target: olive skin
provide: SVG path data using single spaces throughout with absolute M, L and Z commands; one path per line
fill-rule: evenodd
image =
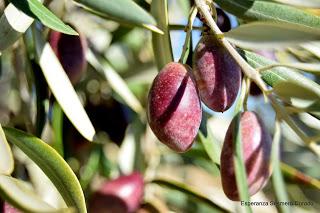
M 0 208 L 1 206 L 0 210 L 1 210 L 0 212 L 5 213 L 21 213 L 21 211 L 19 211 L 19 210 L 15 208 L 7 202 L 6 201 L 2 202 L 4 201 L 0 201 Z
M 129 175 L 122 176 L 110 181 L 106 181 L 100 188 L 92 197 L 89 204 L 89 212 L 102 213 L 110 212 L 111 213 L 115 212 L 120 213 L 131 213 L 136 211 L 140 205 L 142 201 L 144 192 L 144 182 L 143 177 L 139 172 L 135 172 Z
M 207 107 L 216 112 L 223 112 L 229 109 L 234 103 L 240 88 L 241 76 L 241 70 L 239 66 L 229 53 L 213 35 L 205 34 L 199 42 L 196 47 L 193 58 L 193 71 L 201 99 Z
M 149 93 L 148 100 L 147 115 L 149 124 L 154 133 L 160 141 L 176 152 L 185 152 L 190 149 L 197 134 L 201 121 L 202 113 L 201 104 L 195 82 L 192 76 L 191 68 L 187 65 L 183 65 L 179 63 L 171 62 L 164 67 L 156 77 L 154 80 Z
M 229 18 L 227 14 L 220 8 L 216 8 L 217 16 L 217 24 L 219 28 L 222 32 L 229 32 L 227 31 L 231 30 L 231 23 Z
M 240 120 L 241 142 L 242 140 L 243 157 L 247 174 L 247 180 L 250 196 L 255 194 L 265 186 L 271 174 L 270 160 L 271 156 L 272 139 L 261 119 L 254 112 L 246 111 L 241 114 Z M 239 194 L 237 189 L 233 157 L 234 153 L 233 137 L 234 135 L 233 131 L 235 123 L 234 119 L 227 130 L 221 154 L 221 179 L 224 192 L 230 200 L 239 201 Z
M 87 48 L 87 44 L 86 39 L 83 35 L 79 33 L 79 36 L 70 35 L 55 31 L 51 31 L 49 37 L 49 42 L 52 48 L 69 78 L 73 85 L 74 84 L 78 83 L 85 71 L 87 66 L 87 62 L 85 56 Z

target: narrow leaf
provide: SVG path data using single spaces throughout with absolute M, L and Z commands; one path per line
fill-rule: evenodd
M 25 212 L 44 212 L 42 213 L 49 212 L 57 212 L 57 209 L 56 209 L 48 204 L 44 201 L 32 190 L 22 181 L 9 176 L 1 175 L 0 176 L 0 192 L 5 199 L 11 204 L 19 209 L 24 211 Z
M 198 136 L 200 141 L 203 145 L 205 150 L 209 157 L 215 164 L 220 165 L 220 158 L 221 148 L 213 137 L 212 133 L 209 127 L 207 127 L 207 136 L 204 135 L 201 130 L 198 132 Z
M 151 6 L 151 14 L 155 17 L 156 21 L 157 19 L 158 27 L 165 33 L 162 35 L 155 33 L 152 34 L 152 40 L 153 48 L 155 59 L 158 69 L 159 70 L 160 70 L 168 63 L 173 61 L 173 57 L 171 44 L 170 35 L 168 27 L 168 5 L 167 0 L 159 0 L 155 1 L 152 1 Z
M 242 1 L 236 0 L 216 0 L 215 2 L 225 10 L 235 15 L 239 18 L 243 19 L 247 21 L 267 21 L 296 24 L 306 26 L 304 27 L 319 28 L 320 26 L 320 17 L 311 14 L 297 8 L 286 5 L 271 2 L 263 1 L 241 0 Z
M 226 33 L 225 34 L 228 40 L 233 43 L 240 47 L 248 49 L 273 49 L 286 47 L 290 45 L 296 45 L 299 43 L 311 41 L 315 41 L 320 39 L 320 30 L 316 29 L 312 29 L 301 25 L 286 23 L 257 22 L 241 25 L 237 28 L 234 29 Z
M 206 197 L 202 194 L 189 186 L 183 183 L 172 180 L 171 180 L 160 178 L 156 179 L 153 179 L 151 182 L 159 185 L 167 187 L 171 189 L 177 190 L 186 194 L 208 205 L 214 209 L 219 212 L 228 212 L 227 209 L 224 208 L 214 203 L 213 201 Z
M 68 206 L 76 208 L 77 212 L 86 212 L 86 206 L 84 196 L 79 182 L 76 176 L 68 165 L 60 155 L 50 146 L 38 138 L 37 138 L 22 131 L 11 128 L 4 128 L 5 134 L 10 142 L 11 142 L 23 151 L 29 158 L 35 162 L 48 177 L 56 187 L 59 192 Z
M 33 23 L 34 19 L 26 15 L 12 4 L 10 3 L 6 8 L 3 13 L 0 20 L 0 51 L 3 51 L 15 43 L 20 37 L 30 26 Z
M 285 67 L 289 68 L 298 69 L 302 70 L 306 72 L 309 72 L 316 75 L 320 75 L 320 64 L 318 63 L 303 63 L 297 62 L 295 63 L 275 63 L 262 68 L 264 70 L 270 69 L 276 67 Z
M 271 69 L 267 70 L 261 72 L 262 79 L 269 85 L 273 87 L 278 83 L 283 82 L 293 82 L 298 85 L 318 95 L 320 95 L 320 85 L 291 69 L 283 67 L 276 67 Z M 266 66 L 275 63 L 275 62 L 257 54 L 253 53 L 249 51 L 244 51 L 243 53 L 243 57 L 247 60 L 249 64 L 255 68 L 258 68 Z
M 272 0 L 280 3 L 291 5 L 294 6 L 310 8 L 320 8 L 320 1 L 318 0 Z
M 75 127 L 83 137 L 90 141 L 94 141 L 94 137 L 96 133 L 94 128 L 75 91 L 67 75 L 52 49 L 50 44 L 46 43 L 45 45 L 38 44 L 39 62 L 40 66 L 48 84 L 53 94 L 68 118 Z
M 1 158 L 0 163 L 0 174 L 10 175 L 12 172 L 14 168 L 14 161 L 10 146 L 8 143 L 2 128 L 1 123 L 0 126 L 0 154 Z
M 284 99 L 298 99 L 314 101 L 316 100 L 320 100 L 320 94 L 318 94 L 313 91 L 294 82 L 288 81 L 290 82 L 280 82 L 276 84 L 273 88 L 273 91 L 278 95 Z
M 75 31 L 69 26 L 65 24 L 48 9 L 44 6 L 37 0 L 11 0 L 12 4 L 14 5 L 26 14 L 31 17 L 40 21 L 46 26 L 56 31 L 58 31 L 67 34 L 73 35 L 77 35 L 79 34 Z
M 63 119 L 64 115 L 62 110 L 59 104 L 55 102 L 52 106 L 52 126 L 54 134 L 54 140 L 53 147 L 63 158 L 64 154 L 63 137 Z
M 272 160 L 272 169 L 273 167 L 272 179 L 273 187 L 276 195 L 277 201 L 282 202 L 287 202 L 289 201 L 288 196 L 286 191 L 286 187 L 284 181 L 280 166 L 280 149 L 281 133 L 281 129 L 279 121 L 276 121 L 274 136 L 272 146 L 272 156 L 271 154 Z M 288 213 L 290 212 L 290 208 L 289 207 L 284 205 L 280 205 L 278 208 L 284 213 Z
M 84 8 L 103 17 L 122 23 L 132 25 L 143 27 L 158 33 L 162 33 L 163 32 L 156 27 L 156 22 L 152 16 L 133 1 L 131 0 L 106 0 L 108 1 L 102 0 L 74 0 L 84 6 Z
M 112 89 L 126 102 L 128 106 L 134 110 L 135 112 L 140 113 L 143 111 L 143 108 L 139 101 L 134 95 L 128 87 L 126 83 L 122 78 L 110 65 L 107 61 L 102 61 L 101 57 L 100 59 L 97 58 L 92 51 L 88 51 L 87 58 L 88 62 L 98 71 L 104 74 Z

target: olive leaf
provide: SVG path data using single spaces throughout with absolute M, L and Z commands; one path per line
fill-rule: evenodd
M 313 93 L 318 95 L 320 98 L 320 85 L 311 80 L 299 73 L 294 70 L 284 67 L 274 67 L 274 68 L 266 70 L 261 72 L 261 76 L 264 81 L 269 85 L 273 87 L 277 84 L 281 82 L 293 82 L 301 87 L 313 92 Z M 244 51 L 242 55 L 246 59 L 249 64 L 255 68 L 259 68 L 267 66 L 275 63 L 275 61 L 273 61 L 262 56 L 249 51 Z
M 171 44 L 170 35 L 168 27 L 168 7 L 167 0 L 164 0 L 160 1 L 152 1 L 151 6 L 151 12 L 157 21 L 160 28 L 164 33 L 163 35 L 158 34 L 154 33 L 152 35 L 152 42 L 155 59 L 158 69 L 159 70 L 160 70 L 168 63 L 173 61 L 173 57 Z
M 36 163 L 52 182 L 54 184 L 68 206 L 69 207 L 74 207 L 77 211 L 81 213 L 86 212 L 86 207 L 84 195 L 81 188 L 80 184 L 76 176 L 73 172 L 69 166 L 59 154 L 50 146 L 38 138 L 28 134 L 24 132 L 13 128 L 9 128 L 5 127 L 4 132 L 9 141 L 15 145 L 23 151 L 30 159 Z
M 41 69 L 50 89 L 64 112 L 71 122 L 81 135 L 89 141 L 93 142 L 96 138 L 95 139 L 96 132 L 82 104 L 67 75 L 54 52 L 48 42 L 43 41 L 43 38 L 36 32 L 34 36 L 36 43 L 36 57 Z
M 24 211 L 25 212 L 37 212 L 41 213 L 50 212 L 57 212 L 58 210 L 51 206 L 40 198 L 31 188 L 32 187 L 28 187 L 27 183 L 12 177 L 4 175 L 0 175 L 0 192 L 3 197 L 11 204 L 19 209 Z
M 138 26 L 146 28 L 150 30 L 161 34 L 163 32 L 157 28 L 155 19 L 147 12 L 138 5 L 132 0 L 107 0 L 109 1 L 101 0 L 74 0 L 77 2 L 89 11 L 106 18 L 112 20 L 128 25 Z
M 11 3 L 30 17 L 31 17 L 40 21 L 46 26 L 54 30 L 67 34 L 74 35 L 78 35 L 78 33 L 69 26 L 65 24 L 48 9 L 44 6 L 43 7 L 42 3 L 37 0 L 11 0 Z
M 296 45 L 300 43 L 306 42 L 315 41 L 320 39 L 320 30 L 316 29 L 308 28 L 301 25 L 286 23 L 257 22 L 253 22 L 251 23 L 242 25 L 226 33 L 225 34 L 226 38 L 231 42 L 235 44 L 240 47 L 248 49 L 274 49 L 287 47 L 291 45 Z
M 0 165 L 0 174 L 10 175 L 12 172 L 14 168 L 14 161 L 12 153 L 10 146 L 7 141 L 6 137 L 3 131 L 1 124 L 0 125 L 0 154 L 1 158 Z
M 10 3 L 5 9 L 0 19 L 0 51 L 2 51 L 6 49 L 16 42 L 20 37 L 30 26 L 33 23 L 34 19 L 28 16 L 18 9 L 12 4 Z
M 263 1 L 241 0 L 216 0 L 215 2 L 225 10 L 235 15 L 239 18 L 243 19 L 247 21 L 265 21 L 285 23 L 292 24 L 297 24 L 305 27 L 316 28 L 320 28 L 320 17 L 311 14 L 297 8 L 286 5 L 276 3 L 272 2 Z
M 183 183 L 172 180 L 161 178 L 156 178 L 151 181 L 151 183 L 157 184 L 169 188 L 180 191 L 200 201 L 201 202 L 205 203 L 214 209 L 215 209 L 215 212 L 228 212 L 227 209 L 224 208 L 218 205 L 208 198 L 203 195 L 202 193 L 197 191 L 191 187 Z

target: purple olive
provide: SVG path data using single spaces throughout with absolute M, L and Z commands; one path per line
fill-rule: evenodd
M 195 82 L 192 76 L 191 69 L 188 65 L 183 65 L 179 63 L 171 62 L 163 68 L 154 80 L 149 93 L 147 113 L 150 126 L 154 133 L 160 141 L 172 149 L 177 152 L 185 152 L 190 149 L 197 134 L 200 124 L 202 115 L 201 104 Z
M 21 211 L 19 211 L 19 210 L 15 208 L 7 202 L 5 201 L 1 201 L 0 199 L 0 212 L 3 213 L 21 213 Z
M 199 42 L 194 52 L 193 61 L 193 71 L 201 99 L 212 111 L 223 112 L 230 108 L 236 99 L 240 87 L 241 77 L 241 70 L 239 66 L 226 49 L 210 34 L 205 34 Z
M 136 211 L 140 205 L 143 198 L 144 190 L 144 181 L 142 176 L 139 172 L 135 172 L 127 176 L 121 176 L 118 178 L 104 183 L 97 192 L 93 195 L 89 205 L 89 212 L 102 213 L 108 212 L 113 213 L 113 212 L 122 213 L 131 213 Z
M 253 195 L 263 188 L 271 174 L 270 161 L 271 149 L 272 141 L 271 137 L 262 121 L 256 113 L 248 111 L 241 113 L 240 124 L 241 138 L 243 153 L 243 157 L 247 174 L 247 180 L 250 196 Z M 234 133 L 233 134 L 234 125 L 236 125 L 235 120 L 233 120 L 230 125 L 227 131 L 224 142 L 221 155 L 221 174 L 222 184 L 224 192 L 228 198 L 235 201 L 239 201 L 239 194 L 237 188 L 235 175 L 234 162 L 233 158 L 234 154 L 234 145 L 233 141 Z
M 87 62 L 85 57 L 87 46 L 86 38 L 81 34 L 79 32 L 79 36 L 70 35 L 61 33 L 56 31 L 51 31 L 49 37 L 49 42 L 51 46 L 72 83 L 75 84 L 80 80 L 85 71 L 87 66 Z
M 218 8 L 216 8 L 217 16 L 217 24 L 219 28 L 222 32 L 228 32 L 231 28 L 231 24 L 230 20 L 228 16 L 222 9 Z

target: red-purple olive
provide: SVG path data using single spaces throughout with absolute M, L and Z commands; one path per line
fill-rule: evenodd
M 202 115 L 201 104 L 195 82 L 192 76 L 191 69 L 188 65 L 184 65 L 179 63 L 171 62 L 163 68 L 154 80 L 149 93 L 147 113 L 150 126 L 154 133 L 160 141 L 172 149 L 177 152 L 186 152 L 191 147 L 196 136 L 200 125 Z
M 230 30 L 231 28 L 231 24 L 230 20 L 228 16 L 222 9 L 218 8 L 216 8 L 217 16 L 217 24 L 219 28 L 222 32 L 226 32 Z
M 87 67 L 87 62 L 85 57 L 87 46 L 86 38 L 81 34 L 79 32 L 79 36 L 70 35 L 61 33 L 56 31 L 51 31 L 49 37 L 49 42 L 51 46 L 59 60 L 62 66 L 66 72 L 71 82 L 75 84 L 80 80 Z
M 144 190 L 144 181 L 142 176 L 139 172 L 135 172 L 131 174 L 126 176 L 121 176 L 118 178 L 104 183 L 97 192 L 95 192 L 90 201 L 89 208 L 89 212 L 102 213 L 115 213 L 113 212 L 122 213 L 131 213 L 136 211 L 140 205 L 143 198 Z
M 243 157 L 247 174 L 247 180 L 250 196 L 253 195 L 263 188 L 267 181 L 271 173 L 270 162 L 271 147 L 272 141 L 271 137 L 262 121 L 255 112 L 246 111 L 241 114 L 240 122 L 241 140 L 243 152 Z M 221 174 L 222 184 L 224 192 L 228 198 L 235 201 L 239 201 L 239 194 L 237 189 L 233 156 L 235 152 L 233 139 L 234 135 L 233 129 L 236 124 L 235 120 L 233 120 L 230 125 L 227 131 L 224 142 L 221 155 Z
M 7 202 L 6 201 L 2 202 L 4 201 L 0 201 L 0 212 L 3 213 L 21 213 L 21 211 L 19 211 L 19 210 L 15 208 Z
M 212 111 L 223 112 L 230 108 L 236 99 L 240 87 L 241 77 L 241 70 L 239 66 L 226 49 L 215 39 L 213 35 L 205 34 L 199 42 L 194 52 L 193 61 L 193 71 L 201 99 Z

